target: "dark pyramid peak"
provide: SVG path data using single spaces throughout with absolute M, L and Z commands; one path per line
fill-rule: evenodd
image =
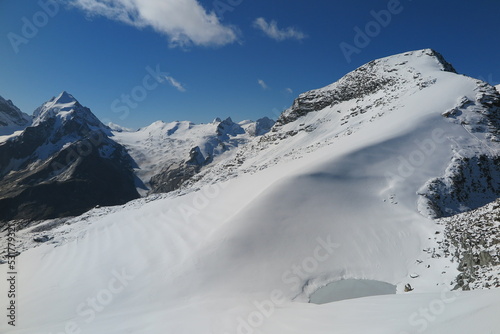
M 229 117 L 228 117 L 217 126 L 217 130 L 216 131 L 218 136 L 224 136 L 231 135 L 233 136 L 239 134 L 244 133 L 244 131 L 242 127 L 238 124 L 233 122 L 231 118 Z

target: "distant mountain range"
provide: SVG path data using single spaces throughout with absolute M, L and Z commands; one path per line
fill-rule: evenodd
M 94 207 L 122 204 L 139 197 L 139 192 L 144 195 L 157 192 L 168 192 L 176 189 L 206 166 L 222 157 L 229 157 L 239 145 L 247 144 L 251 138 L 265 134 L 275 123 L 266 117 L 255 122 L 246 121 L 236 124 L 229 117 L 225 120 L 215 119 L 212 123 L 196 125 L 190 122 L 178 122 L 166 123 L 159 121 L 147 127 L 134 131 L 118 127 L 111 128 L 103 124 L 88 108 L 84 107 L 69 93 L 63 92 L 35 110 L 32 117 L 23 113 L 9 100 L 0 99 L 0 129 L 4 135 L 0 140 L 0 220 L 21 219 L 46 219 L 80 214 Z

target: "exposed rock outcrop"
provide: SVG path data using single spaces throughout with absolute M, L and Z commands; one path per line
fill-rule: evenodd
M 463 213 L 447 218 L 440 219 L 438 222 L 445 225 L 444 239 L 440 242 L 441 250 L 445 256 L 451 256 L 458 264 L 458 268 L 461 272 L 455 280 L 455 289 L 469 290 L 471 289 L 500 287 L 500 199 L 499 199 L 478 209 Z

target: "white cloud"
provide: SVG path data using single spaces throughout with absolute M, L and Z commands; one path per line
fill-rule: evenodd
M 151 27 L 156 31 L 167 36 L 171 46 L 179 46 L 183 47 L 192 45 L 203 46 L 220 46 L 232 43 L 237 40 L 237 31 L 234 27 L 222 25 L 214 12 L 207 12 L 197 0 L 66 0 L 72 5 L 84 11 L 90 15 L 100 15 L 116 21 L 120 21 L 138 28 Z
M 301 40 L 307 37 L 307 35 L 293 27 L 289 27 L 282 29 L 278 28 L 276 20 L 272 20 L 268 23 L 264 18 L 260 17 L 255 20 L 253 24 L 253 27 L 262 31 L 269 37 L 278 41 L 282 41 L 288 39 L 292 39 Z
M 265 82 L 263 80 L 259 79 L 258 82 L 258 83 L 262 88 L 263 89 L 265 90 L 269 89 L 269 88 Z
M 164 79 L 168 81 L 170 85 L 174 87 L 178 90 L 182 92 L 185 92 L 186 90 L 184 86 L 174 78 L 171 76 L 164 76 Z
M 293 94 L 293 90 L 291 88 L 287 88 L 286 87 L 285 92 L 289 94 Z

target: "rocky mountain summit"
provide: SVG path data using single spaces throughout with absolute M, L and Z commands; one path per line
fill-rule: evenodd
M 432 84 L 433 78 L 424 78 L 419 71 L 411 66 L 407 66 L 408 62 L 404 57 L 411 57 L 412 53 L 406 53 L 402 57 L 398 57 L 400 61 L 391 61 L 387 58 L 372 61 L 347 74 L 336 82 L 328 86 L 301 94 L 294 102 L 292 106 L 281 114 L 277 121 L 277 125 L 283 125 L 294 121 L 310 112 L 319 111 L 328 107 L 332 107 L 346 101 L 363 99 L 366 96 L 381 92 L 388 94 L 392 91 L 397 90 L 403 85 L 409 84 L 410 79 L 415 84 L 422 88 Z M 440 70 L 456 73 L 456 71 L 451 64 L 446 61 L 440 53 L 430 49 L 422 51 L 421 57 L 429 57 L 439 64 Z M 404 69 L 413 74 L 413 77 L 401 76 L 400 69 Z

